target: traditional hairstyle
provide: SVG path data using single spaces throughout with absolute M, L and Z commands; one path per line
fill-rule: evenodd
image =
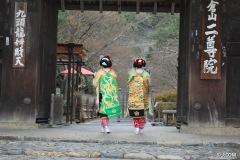
M 142 58 L 137 58 L 135 59 L 134 59 L 133 63 L 133 67 L 136 68 L 141 68 L 146 66 L 146 61 Z
M 100 56 L 100 66 L 104 67 L 105 68 L 110 68 L 112 66 L 112 62 L 109 56 Z

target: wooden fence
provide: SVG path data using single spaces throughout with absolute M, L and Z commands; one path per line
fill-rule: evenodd
M 77 96 L 77 101 L 76 116 L 76 120 L 79 120 L 80 123 L 85 122 L 86 119 L 92 119 L 97 117 L 96 110 L 96 96 L 84 95 L 83 95 L 79 93 Z
M 164 125 L 168 125 L 168 116 L 171 115 L 172 115 L 172 120 L 174 120 L 174 116 L 176 115 L 176 110 L 163 110 L 162 111 L 161 106 L 166 105 L 176 105 L 176 102 L 156 102 L 153 107 L 153 110 L 157 110 L 157 117 L 154 116 L 153 118 L 155 122 L 161 122 L 161 115 L 164 117 L 162 117 Z
M 96 107 L 96 96 L 80 94 L 82 93 L 78 92 L 74 95 L 76 95 L 74 99 L 73 106 L 73 120 L 71 121 L 75 121 L 78 123 L 83 123 L 87 120 L 97 118 Z M 55 96 L 52 98 L 52 102 L 53 110 L 52 108 L 53 113 L 51 115 L 53 121 L 50 122 L 53 123 L 60 123 L 63 121 L 63 117 L 64 109 L 62 96 Z M 124 91 L 121 91 L 121 88 L 119 91 L 119 99 L 122 110 L 122 115 L 118 117 L 119 120 L 124 119 L 127 107 L 128 97 L 128 92 Z M 154 90 L 152 90 L 151 94 L 152 100 L 152 104 L 154 104 Z M 151 119 L 155 118 L 153 117 L 149 118 Z
M 85 95 L 81 95 L 79 92 L 76 97 L 77 97 L 77 102 L 76 115 L 76 119 L 81 123 L 85 122 L 85 120 L 92 119 L 97 117 L 96 110 L 96 98 L 95 96 Z M 121 89 L 119 89 L 119 97 L 120 105 L 122 109 L 122 115 L 118 117 L 119 120 L 124 119 L 127 108 L 128 98 L 128 92 L 126 91 L 121 91 Z M 153 89 L 151 93 L 152 109 L 154 109 L 154 91 Z M 148 116 L 148 119 L 154 121 L 154 117 L 152 117 Z

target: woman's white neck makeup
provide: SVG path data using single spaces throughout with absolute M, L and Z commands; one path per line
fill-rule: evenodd
M 112 68 L 102 68 L 104 71 L 109 72 L 111 69 Z
M 135 71 L 139 74 L 143 73 L 144 70 L 141 68 L 136 68 Z

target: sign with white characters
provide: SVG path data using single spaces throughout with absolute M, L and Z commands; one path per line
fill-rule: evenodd
M 15 2 L 15 13 L 14 24 L 13 49 L 13 67 L 16 68 L 24 68 L 25 66 L 26 47 L 26 27 L 27 9 L 27 2 Z
M 222 20 L 221 11 L 221 0 L 205 0 L 203 5 L 202 27 L 202 46 L 203 46 L 201 54 L 201 79 L 221 79 L 221 42 L 222 38 L 221 35 L 222 29 L 221 24 L 222 26 L 221 18 Z

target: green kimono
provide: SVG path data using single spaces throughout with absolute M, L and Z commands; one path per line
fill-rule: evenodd
M 100 69 L 96 74 L 93 80 L 93 84 L 96 88 L 97 98 L 97 104 L 99 101 L 99 95 L 102 94 L 101 101 L 99 104 L 99 113 L 103 114 L 108 116 L 108 118 L 113 118 L 121 115 L 121 108 L 119 103 L 118 94 L 118 87 L 117 76 L 114 70 L 110 70 L 109 72 L 103 71 L 105 70 Z

